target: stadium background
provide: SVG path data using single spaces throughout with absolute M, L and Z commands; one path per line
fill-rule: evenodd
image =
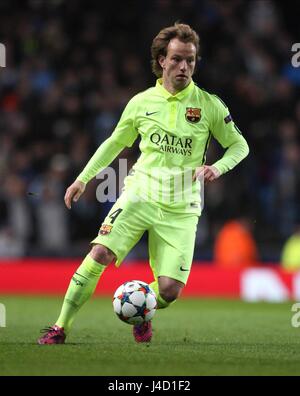
M 212 265 L 214 242 L 221 228 L 230 218 L 245 217 L 258 248 L 258 258 L 263 266 L 278 266 L 284 242 L 293 234 L 300 222 L 300 148 L 299 137 L 300 115 L 300 69 L 291 66 L 291 45 L 299 40 L 299 29 L 294 12 L 286 2 L 264 0 L 244 1 L 240 0 L 220 1 L 172 0 L 111 2 L 52 0 L 29 0 L 24 2 L 0 1 L 0 42 L 5 44 L 7 53 L 7 66 L 0 71 L 0 255 L 6 276 L 10 263 L 25 263 L 24 259 L 35 258 L 33 266 L 44 263 L 41 258 L 53 258 L 53 265 L 61 259 L 72 258 L 74 266 L 88 250 L 88 243 L 97 233 L 100 225 L 111 204 L 100 204 L 96 199 L 97 179 L 91 182 L 84 196 L 69 212 L 64 206 L 63 198 L 66 187 L 73 181 L 97 147 L 108 137 L 114 128 L 127 101 L 136 93 L 154 84 L 155 79 L 150 66 L 150 48 L 153 37 L 161 28 L 172 24 L 178 20 L 191 24 L 201 37 L 201 59 L 194 79 L 200 87 L 219 95 L 230 108 L 234 119 L 249 143 L 250 155 L 242 164 L 206 189 L 204 212 L 200 220 L 195 251 L 195 262 Z M 147 260 L 146 235 L 128 257 L 129 264 L 133 260 Z M 208 153 L 207 163 L 211 163 L 223 153 L 217 144 L 212 143 Z M 138 145 L 133 148 L 120 154 L 132 164 L 138 156 Z M 3 276 L 1 291 L 6 291 L 5 284 Z M 15 271 L 12 267 L 12 285 Z M 119 167 L 116 160 L 112 166 Z

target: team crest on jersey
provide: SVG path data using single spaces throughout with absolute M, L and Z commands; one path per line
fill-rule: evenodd
M 199 108 L 186 108 L 186 111 L 185 116 L 186 120 L 192 123 L 196 123 L 200 121 L 201 117 L 201 109 Z
M 99 234 L 102 235 L 106 235 L 110 233 L 113 227 L 113 226 L 105 224 L 103 224 L 100 229 Z

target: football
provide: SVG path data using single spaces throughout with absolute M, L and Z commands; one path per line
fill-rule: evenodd
M 119 286 L 114 295 L 113 300 L 113 307 L 114 311 L 121 320 L 131 325 L 140 324 L 148 321 L 152 319 L 156 311 L 157 305 L 156 297 L 154 292 L 147 283 L 137 280 L 131 280 L 133 281 L 128 281 Z

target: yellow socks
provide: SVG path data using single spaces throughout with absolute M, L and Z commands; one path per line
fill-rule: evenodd
M 67 334 L 78 311 L 91 296 L 94 292 L 100 277 L 107 266 L 98 263 L 88 254 L 73 276 L 65 296 L 61 312 L 56 324 L 56 325 L 63 328 Z

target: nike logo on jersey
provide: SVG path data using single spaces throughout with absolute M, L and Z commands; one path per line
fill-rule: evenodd
M 183 271 L 189 271 L 189 269 L 184 269 L 181 265 L 180 270 Z
M 148 116 L 158 113 L 158 111 L 154 111 L 156 112 L 146 112 L 146 116 Z

